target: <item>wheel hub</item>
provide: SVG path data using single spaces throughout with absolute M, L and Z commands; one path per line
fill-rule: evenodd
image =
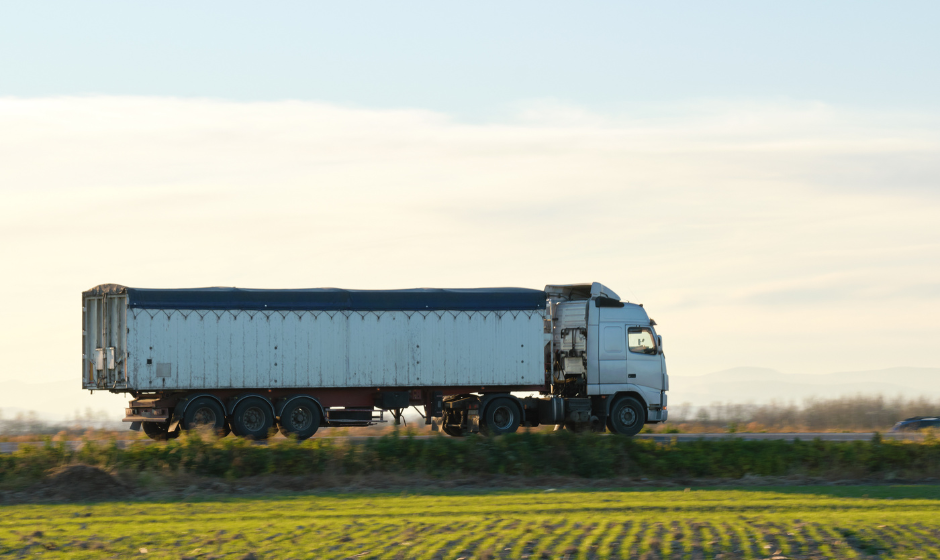
M 514 418 L 514 413 L 508 406 L 500 406 L 493 412 L 493 421 L 495 429 L 504 430 L 508 429 L 512 426 Z
M 215 411 L 208 407 L 198 408 L 194 414 L 192 422 L 193 426 L 215 426 L 217 421 Z
M 291 413 L 290 418 L 292 429 L 299 431 L 309 428 L 312 423 L 312 414 L 308 408 L 301 406 L 294 409 Z
M 263 410 L 255 406 L 256 407 L 251 407 L 246 410 L 243 415 L 243 425 L 250 431 L 255 432 L 260 430 L 264 427 L 265 415 Z
M 635 412 L 632 408 L 628 406 L 623 406 L 619 413 L 619 419 L 621 423 L 625 426 L 629 427 L 636 423 L 636 416 Z

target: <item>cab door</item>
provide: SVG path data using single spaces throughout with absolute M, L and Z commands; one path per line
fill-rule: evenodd
M 627 328 L 627 382 L 662 390 L 663 380 L 662 362 L 659 352 L 656 336 L 650 327 L 635 326 Z

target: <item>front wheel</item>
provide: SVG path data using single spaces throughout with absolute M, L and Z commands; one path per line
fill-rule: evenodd
M 635 399 L 631 397 L 622 397 L 615 402 L 612 406 L 607 420 L 608 428 L 615 433 L 627 436 L 633 436 L 640 432 L 645 422 L 645 415 L 642 405 Z

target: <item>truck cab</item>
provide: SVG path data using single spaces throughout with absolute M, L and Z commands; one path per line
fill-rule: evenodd
M 591 420 L 597 429 L 605 426 L 613 431 L 624 433 L 624 426 L 617 425 L 617 401 L 629 401 L 630 408 L 623 418 L 629 426 L 625 433 L 636 433 L 647 423 L 665 422 L 668 416 L 667 403 L 668 378 L 663 350 L 662 338 L 655 330 L 656 322 L 650 319 L 643 305 L 623 301 L 609 288 L 599 283 L 588 284 L 552 285 L 544 287 L 549 299 L 546 333 L 552 333 L 546 352 L 552 383 L 552 394 L 568 399 L 591 399 Z

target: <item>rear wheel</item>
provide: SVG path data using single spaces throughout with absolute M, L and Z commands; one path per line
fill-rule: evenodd
M 566 421 L 564 425 L 564 429 L 576 433 L 584 433 L 590 430 L 591 426 L 589 423 L 579 422 Z
M 183 429 L 188 430 L 208 429 L 213 433 L 220 436 L 224 436 L 228 427 L 225 419 L 224 412 L 220 404 L 212 398 L 206 397 L 199 397 L 192 402 L 187 406 L 182 419 L 181 425 Z
M 181 431 L 178 429 L 173 432 L 168 432 L 169 422 L 142 422 L 142 428 L 145 434 L 151 439 L 157 441 L 164 441 L 177 438 Z
M 628 436 L 632 436 L 638 433 L 642 428 L 645 422 L 645 415 L 642 405 L 635 399 L 631 397 L 622 397 L 615 402 L 611 407 L 610 413 L 607 419 L 608 428 L 615 433 Z
M 483 433 L 487 435 L 498 435 L 515 432 L 518 428 L 521 422 L 521 412 L 513 400 L 503 397 L 491 400 L 486 407 L 480 428 Z
M 258 397 L 248 397 L 238 403 L 233 412 L 231 426 L 233 433 L 239 436 L 257 440 L 262 440 L 267 438 L 274 423 L 274 419 L 269 403 Z
M 466 435 L 462 425 L 462 416 L 455 411 L 448 409 L 444 409 L 441 419 L 441 430 L 446 434 L 452 437 L 463 437 Z
M 444 433 L 452 437 L 464 437 L 465 435 L 463 429 L 455 426 L 451 426 L 443 425 L 442 429 Z
M 316 433 L 320 424 L 321 416 L 317 405 L 311 400 L 304 398 L 298 398 L 288 403 L 281 412 L 279 430 L 283 435 L 295 437 L 299 440 L 307 439 Z

